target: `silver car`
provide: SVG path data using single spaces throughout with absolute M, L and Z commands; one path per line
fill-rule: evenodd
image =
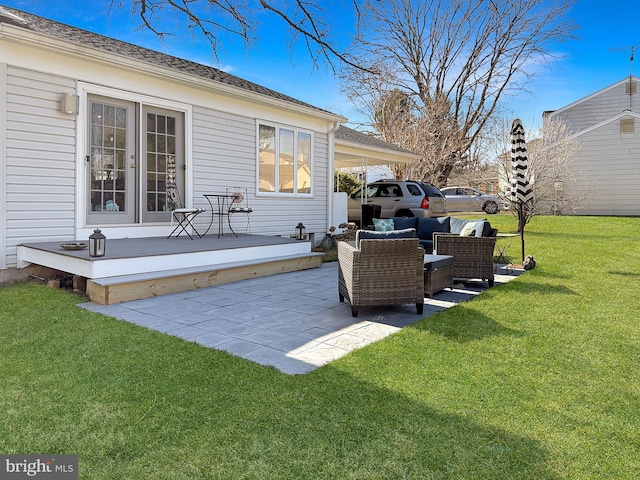
M 487 194 L 474 188 L 468 187 L 445 187 L 440 190 L 445 195 L 446 201 L 446 207 L 448 211 L 483 211 L 488 214 L 495 214 L 506 207 L 504 203 L 499 196 L 492 194 Z
M 379 218 L 404 217 L 434 217 L 446 215 L 445 199 L 441 191 L 429 183 L 414 181 L 380 180 L 367 185 L 364 191 L 364 200 L 362 196 L 362 189 L 358 189 L 348 198 L 348 215 L 349 221 L 360 223 L 362 215 L 366 213 L 367 209 L 366 205 L 371 205 L 370 213 Z M 373 210 L 379 208 L 379 212 Z

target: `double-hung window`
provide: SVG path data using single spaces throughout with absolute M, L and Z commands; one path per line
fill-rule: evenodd
M 289 127 L 259 123 L 258 128 L 259 133 L 258 146 L 258 191 L 262 193 L 269 193 L 285 195 L 311 195 L 313 178 L 312 171 L 312 151 L 313 135 L 309 132 Z

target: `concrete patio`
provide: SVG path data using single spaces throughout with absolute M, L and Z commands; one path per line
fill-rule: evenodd
M 101 305 L 93 302 L 81 303 L 81 307 L 235 355 L 260 364 L 272 366 L 287 374 L 304 374 L 389 335 L 425 317 L 469 299 L 487 289 L 487 282 L 473 281 L 463 284 L 456 282 L 453 289 L 447 289 L 425 300 L 424 315 L 416 315 L 415 304 L 390 307 L 361 307 L 359 317 L 353 319 L 348 302 L 339 303 L 337 289 L 337 262 L 330 262 L 319 268 L 280 274 L 110 305 Z M 508 282 L 523 271 L 500 268 L 496 271 L 495 285 Z

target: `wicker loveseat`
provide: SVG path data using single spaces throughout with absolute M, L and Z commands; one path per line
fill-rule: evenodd
M 490 223 L 485 220 L 467 220 L 449 216 L 433 218 L 392 218 L 394 229 L 415 228 L 421 244 L 427 253 L 432 253 L 440 255 L 449 255 L 454 257 L 453 277 L 461 279 L 477 278 L 487 281 L 490 287 L 494 285 L 494 273 L 493 256 L 496 240 L 497 230 L 491 227 Z
M 448 216 L 443 217 L 426 218 L 416 217 L 394 217 L 385 221 L 392 221 L 394 230 L 414 228 L 421 244 L 427 253 L 432 253 L 434 246 L 433 238 L 436 233 L 450 233 L 464 236 L 463 231 L 465 227 L 470 228 L 470 232 L 465 236 L 477 237 L 495 237 L 498 231 L 492 228 L 490 224 L 487 220 L 469 220 Z
M 351 304 L 352 316 L 357 317 L 360 306 L 388 305 L 415 303 L 417 314 L 422 314 L 424 303 L 424 251 L 419 245 L 419 239 L 415 237 L 415 232 L 411 232 L 415 238 L 363 239 L 356 242 L 338 242 L 338 259 L 339 263 L 338 288 L 340 303 L 346 298 Z

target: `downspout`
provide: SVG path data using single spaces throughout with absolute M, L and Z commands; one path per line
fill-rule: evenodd
M 333 225 L 333 200 L 335 185 L 334 186 L 335 156 L 335 139 L 334 135 L 340 126 L 340 122 L 335 121 L 328 133 L 328 161 L 327 176 L 328 174 L 327 183 L 328 186 L 327 191 L 327 213 L 326 217 L 328 222 L 325 228 L 325 235 L 329 232 L 329 228 Z
M 7 184 L 6 161 L 7 150 L 6 146 L 7 136 L 7 122 L 6 118 L 7 108 L 6 90 L 7 78 L 7 64 L 3 62 L 0 65 L 0 204 L 2 207 L 0 210 L 0 272 L 7 268 L 7 226 L 6 213 L 7 197 L 6 188 Z
M 360 156 L 361 166 L 361 171 L 360 194 L 360 218 L 359 216 L 360 224 L 360 228 L 364 228 L 363 215 L 363 211 L 362 207 L 366 202 L 364 195 L 366 194 L 366 187 L 369 182 L 368 175 L 368 157 L 364 156 Z

